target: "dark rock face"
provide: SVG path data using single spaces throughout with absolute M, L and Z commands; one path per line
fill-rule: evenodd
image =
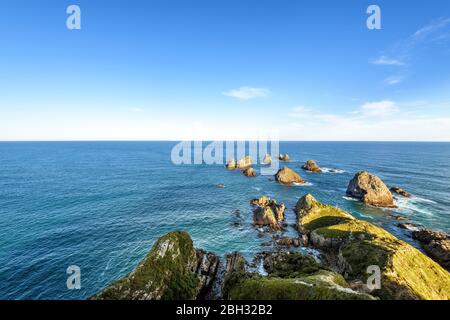
M 149 253 L 131 273 L 114 282 L 91 299 L 100 300 L 190 300 L 199 298 L 208 291 L 215 276 L 217 270 L 218 258 L 214 254 L 195 249 L 188 233 L 180 231 L 174 231 L 160 238 L 154 245 Z
M 275 176 L 276 181 L 277 181 L 282 184 L 289 185 L 291 185 L 295 183 L 302 184 L 306 182 L 304 180 L 301 176 L 291 169 L 287 167 L 284 167 L 277 172 Z
M 390 191 L 380 178 L 376 176 L 365 171 L 359 171 L 349 183 L 347 190 L 347 195 L 354 197 L 360 200 L 366 204 L 378 207 L 395 207 L 394 200 L 392 195 Z
M 422 229 L 412 233 L 413 238 L 419 241 L 427 255 L 437 262 L 446 269 L 450 271 L 450 235 L 444 232 L 438 232 L 428 229 Z
M 314 160 L 308 160 L 303 166 L 302 168 L 306 170 L 306 171 L 318 173 L 322 173 L 322 171 L 321 169 Z
M 251 167 L 248 168 L 243 171 L 243 174 L 248 177 L 254 177 L 256 176 L 256 172 L 255 169 L 254 169 Z
M 278 158 L 280 159 L 278 160 L 285 161 L 289 161 L 290 159 L 289 155 L 287 154 L 280 154 Z
M 252 199 L 251 204 L 257 207 L 254 210 L 254 223 L 259 226 L 269 226 L 273 230 L 280 230 L 284 217 L 285 206 L 283 203 L 279 204 L 274 200 L 273 200 L 263 195 L 260 199 Z
M 393 193 L 395 193 L 404 197 L 408 197 L 407 198 L 411 197 L 410 193 L 409 193 L 403 189 L 399 187 L 395 186 L 394 186 L 390 188 L 390 191 Z
M 219 260 L 217 256 L 213 253 L 209 252 L 199 249 L 196 250 L 197 258 L 197 265 L 196 272 L 198 276 L 200 281 L 199 285 L 200 289 L 199 296 L 197 297 L 201 298 L 205 297 L 210 290 L 215 279 L 217 272 L 219 264 Z

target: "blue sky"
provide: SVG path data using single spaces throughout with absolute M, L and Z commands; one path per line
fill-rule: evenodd
M 0 8 L 0 140 L 110 140 L 253 139 L 271 135 L 287 140 L 450 140 L 450 2 L 446 0 L 422 1 L 287 1 L 263 0 L 117 1 L 1 0 Z M 366 26 L 367 8 L 371 3 L 381 7 L 382 30 L 369 30 Z M 66 9 L 71 3 L 81 7 L 81 30 L 68 30 Z

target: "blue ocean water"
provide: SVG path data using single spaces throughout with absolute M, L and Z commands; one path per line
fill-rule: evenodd
M 268 195 L 287 205 L 288 234 L 294 235 L 295 214 L 292 209 L 298 198 L 307 193 L 312 193 L 318 200 L 343 208 L 358 217 L 383 226 L 399 237 L 417 246 L 406 231 L 397 227 L 397 221 L 388 214 L 400 214 L 411 218 L 412 222 L 439 230 L 450 231 L 450 143 L 289 142 L 281 142 L 280 152 L 289 154 L 292 160 L 288 166 L 300 173 L 309 183 L 304 186 L 283 187 L 265 176 L 247 178 L 237 171 L 227 171 L 220 165 L 173 165 L 169 157 L 175 142 L 2 142 L 0 149 L 0 299 L 84 299 L 97 292 L 109 283 L 132 270 L 147 253 L 156 239 L 170 230 L 180 229 L 189 231 L 197 247 L 223 254 L 237 250 L 250 257 L 256 252 L 262 250 L 261 243 L 270 239 L 272 235 L 259 232 L 252 224 L 252 212 L 248 200 L 263 195 Z M 398 201 L 399 208 L 390 210 L 370 208 L 345 197 L 346 185 L 356 172 L 363 169 L 379 175 L 387 185 L 399 185 L 413 194 L 411 199 Z M 66 268 L 74 264 L 81 268 L 81 290 L 68 290 Z M 322 168 L 338 168 L 340 173 L 309 174 L 300 169 L 307 159 L 315 159 Z M 215 186 L 220 183 L 226 186 L 222 189 Z

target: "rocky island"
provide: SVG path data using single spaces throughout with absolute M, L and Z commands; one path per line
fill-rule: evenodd
M 379 207 L 383 207 L 392 208 L 396 207 L 394 203 L 394 199 L 391 192 L 380 178 L 372 174 L 365 171 L 361 171 L 356 173 L 353 179 L 349 182 L 346 193 L 350 196 L 359 199 L 364 203 L 372 206 Z

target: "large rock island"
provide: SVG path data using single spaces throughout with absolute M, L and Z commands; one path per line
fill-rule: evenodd
M 387 207 L 391 208 L 395 207 L 394 200 L 391 192 L 380 178 L 376 176 L 365 171 L 361 171 L 356 173 L 353 179 L 349 182 L 346 193 L 348 195 L 359 199 L 366 204 L 378 207 Z

